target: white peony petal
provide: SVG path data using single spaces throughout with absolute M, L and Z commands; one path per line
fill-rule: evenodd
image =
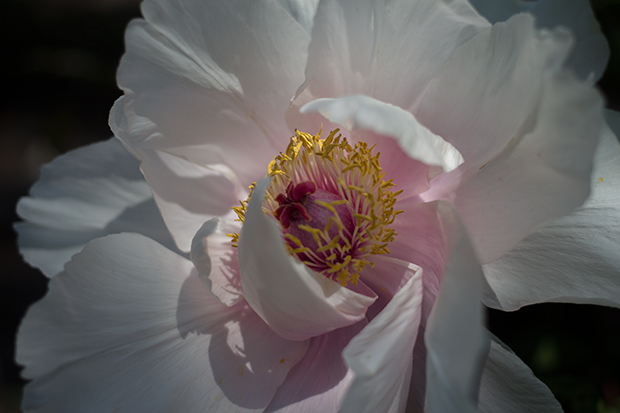
M 594 15 L 591 4 L 588 0 L 537 0 L 533 1 L 511 0 L 471 0 L 471 2 L 483 16 L 493 23 L 504 21 L 516 13 L 527 12 L 532 13 L 536 18 L 536 27 L 552 29 L 558 26 L 566 27 L 570 29 L 576 40 L 574 48 L 565 64 L 573 70 L 580 79 L 584 80 L 589 79 L 593 84 L 600 78 L 604 71 L 609 57 L 609 48 Z
M 202 164 L 192 162 L 184 158 L 167 152 L 128 147 L 141 161 L 141 169 L 148 183 L 165 222 L 179 248 L 186 252 L 190 250 L 192 238 L 203 223 L 215 216 L 234 216 L 231 207 L 247 196 L 247 193 L 227 167 L 222 165 L 217 152 L 211 153 L 209 161 Z M 111 125 L 116 136 L 123 140 L 129 136 L 125 126 L 127 121 L 121 107 L 126 98 L 119 98 L 113 108 L 110 117 L 118 120 L 117 126 L 111 119 Z
M 412 368 L 412 360 L 413 350 L 422 314 L 421 308 L 423 287 L 422 278 L 422 269 L 410 263 L 407 269 L 414 273 L 383 310 L 355 337 L 343 351 L 343 356 L 347 364 L 355 372 L 355 378 L 346 396 L 340 411 L 344 413 L 385 412 L 405 412 Z
M 437 116 L 430 129 L 452 142 L 465 158 L 465 171 L 454 202 L 466 225 L 482 262 L 487 263 L 497 258 L 510 249 L 534 227 L 544 221 L 569 212 L 584 201 L 588 194 L 592 157 L 602 122 L 601 110 L 602 100 L 595 91 L 577 82 L 568 72 L 557 68 L 563 57 L 553 48 L 561 46 L 562 32 L 537 34 L 533 28 L 533 19 L 527 15 L 519 15 L 477 36 L 457 51 L 446 65 L 446 69 L 436 78 L 423 103 L 431 102 Z M 431 112 L 426 112 L 426 120 L 432 119 Z
M 52 279 L 47 297 L 29 309 L 18 336 L 17 362 L 25 366 L 23 376 L 34 380 L 25 387 L 24 411 L 51 412 L 133 412 L 137 411 L 164 412 L 172 411 L 191 412 L 218 411 L 238 412 L 263 411 L 289 371 L 307 350 L 307 343 L 286 341 L 275 335 L 244 302 L 230 308 L 223 306 L 202 287 L 191 262 L 145 237 L 135 234 L 120 234 L 98 239 L 92 242 L 66 266 L 66 272 Z
M 563 411 L 559 403 L 546 385 L 536 378 L 529 367 L 507 347 L 502 343 L 494 339 L 491 344 L 482 376 L 480 388 L 478 409 L 482 413 L 536 413 L 540 412 L 557 413 L 562 413 Z
M 126 35 L 127 52 L 122 59 L 118 74 L 118 83 L 125 93 L 112 110 L 110 123 L 114 132 L 142 162 L 142 169 L 154 193 L 165 220 L 181 249 L 188 252 L 193 235 L 205 221 L 222 213 L 209 209 L 216 200 L 229 208 L 237 203 L 239 190 L 244 190 L 252 182 L 263 177 L 274 154 L 285 149 L 291 134 L 284 121 L 283 115 L 298 85 L 302 83 L 309 36 L 298 22 L 281 5 L 273 1 L 204 2 L 197 0 L 165 1 L 145 1 L 142 8 L 146 20 L 135 20 L 129 25 Z M 205 192 L 213 182 L 202 177 L 218 173 L 230 181 L 217 186 L 222 193 L 210 194 Z M 193 180 L 179 180 L 180 171 L 176 168 L 192 171 Z M 211 202 L 201 204 L 207 196 Z
M 232 246 L 231 238 L 228 234 L 240 232 L 241 224 L 237 222 L 214 218 L 205 223 L 196 234 L 192 242 L 190 257 L 196 268 L 203 285 L 225 305 L 230 307 L 243 299 L 239 270 L 237 248 Z
M 598 304 L 620 307 L 620 228 L 620 148 L 617 137 L 606 127 L 595 153 L 590 196 L 585 203 L 570 214 L 552 221 L 526 237 L 510 251 L 497 260 L 483 266 L 488 281 L 498 298 L 502 310 L 515 310 L 525 305 L 549 301 Z M 620 135 L 620 114 L 608 111 L 609 125 Z M 495 307 L 493 303 L 486 304 Z
M 453 243 L 441 282 L 441 288 L 433 309 L 427 323 L 425 339 L 427 351 L 426 413 L 475 412 L 475 397 L 478 393 L 479 376 L 481 372 L 483 359 L 487 352 L 489 338 L 483 326 L 483 309 L 480 301 L 482 297 L 482 272 L 465 230 L 449 203 L 441 202 L 439 208 L 449 238 Z
M 534 130 L 524 135 L 519 142 L 510 143 L 506 149 L 471 178 L 463 181 L 457 191 L 455 203 L 471 235 L 482 263 L 487 263 L 501 256 L 531 231 L 534 226 L 567 213 L 583 203 L 589 193 L 589 184 L 592 167 L 592 159 L 602 124 L 601 99 L 595 91 L 577 84 L 570 74 L 564 72 L 545 83 L 543 90 L 543 96 L 539 105 L 539 115 Z
M 417 121 L 411 113 L 390 104 L 384 103 L 363 95 L 357 95 L 335 99 L 329 98 L 319 99 L 304 105 L 301 109 L 301 113 L 318 112 L 330 121 L 341 125 L 348 130 L 367 130 L 396 139 L 405 153 L 413 159 L 418 160 L 430 166 L 440 166 L 447 172 L 454 170 L 463 162 L 462 156 L 452 145 L 433 133 Z
M 306 103 L 316 99 L 361 94 L 411 110 L 416 106 L 437 70 L 459 46 L 489 24 L 476 13 L 471 5 L 464 0 L 440 1 L 433 0 L 377 2 L 350 0 L 326 0 L 320 2 L 315 19 L 305 75 L 306 81 L 299 90 L 287 117 L 289 127 L 307 131 L 318 129 L 320 120 L 299 116 L 298 109 Z
M 321 274 L 312 271 L 303 263 L 289 255 L 285 248 L 282 234 L 274 219 L 266 215 L 262 209 L 262 202 L 266 188 L 270 183 L 270 178 L 265 178 L 259 182 L 253 193 L 246 215 L 239 241 L 239 263 L 243 295 L 250 305 L 277 334 L 289 340 L 302 340 L 353 324 L 364 318 L 368 307 L 377 299 L 376 295 L 361 283 L 353 290 L 342 286 Z
M 309 349 L 302 360 L 290 371 L 284 383 L 278 390 L 271 403 L 264 412 L 267 413 L 275 412 L 282 413 L 305 413 L 314 411 L 329 412 L 338 412 L 347 391 L 354 379 L 353 371 L 348 368 L 342 357 L 342 352 L 345 347 L 368 323 L 365 319 L 357 323 L 310 339 Z
M 174 248 L 174 243 L 156 207 L 150 190 L 139 169 L 139 163 L 115 138 L 79 149 L 59 157 L 42 168 L 40 180 L 33 186 L 28 197 L 22 198 L 17 206 L 17 213 L 25 222 L 16 223 L 15 227 L 19 235 L 18 241 L 21 252 L 28 263 L 41 269 L 46 276 L 52 277 L 62 271 L 64 265 L 92 239 L 109 234 L 128 231 L 140 233 L 152 238 L 170 248 Z
M 518 133 L 528 132 L 529 124 L 523 125 L 536 107 L 544 80 L 561 65 L 570 49 L 571 38 L 568 32 L 562 30 L 540 33 L 535 30 L 533 16 L 519 15 L 504 23 L 497 24 L 483 31 L 459 48 L 455 52 L 440 69 L 423 97 L 419 110 L 414 113 L 419 121 L 435 133 L 455 146 L 466 160 L 468 169 L 481 167 L 505 147 L 512 137 L 519 138 Z

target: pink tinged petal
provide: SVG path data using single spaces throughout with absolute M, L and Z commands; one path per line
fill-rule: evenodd
M 367 130 L 396 139 L 404 152 L 411 158 L 422 162 L 430 166 L 440 166 L 447 172 L 456 169 L 463 161 L 462 156 L 452 145 L 433 133 L 417 121 L 412 114 L 395 106 L 361 95 L 355 95 L 336 99 L 329 98 L 319 99 L 309 103 L 301 108 L 301 113 L 318 112 L 332 122 L 342 125 L 346 130 Z
M 515 14 L 525 12 L 531 13 L 536 17 L 536 27 L 552 29 L 558 26 L 569 28 L 575 38 L 575 45 L 565 65 L 573 70 L 581 80 L 589 79 L 594 84 L 604 72 L 609 56 L 609 48 L 594 15 L 590 2 L 586 0 L 541 0 L 531 1 L 509 0 L 472 0 L 471 2 L 483 16 L 493 23 L 506 20 Z
M 305 130 L 318 129 L 320 121 L 309 124 L 304 124 L 308 119 L 299 116 L 298 108 L 315 99 L 361 94 L 408 109 L 414 109 L 435 73 L 456 48 L 489 24 L 478 15 L 467 1 L 461 0 L 442 2 L 431 0 L 412 1 L 400 0 L 387 3 L 363 2 L 352 0 L 330 0 L 320 2 L 315 19 L 305 75 L 306 81 L 300 88 L 291 108 L 287 114 L 289 126 Z
M 242 1 L 236 4 L 188 0 L 184 1 L 146 1 L 141 7 L 146 20 L 135 20 L 129 26 L 126 35 L 127 52 L 122 59 L 117 80 L 126 95 L 125 112 L 131 123 L 147 119 L 151 125 L 140 130 L 133 129 L 126 141 L 130 146 L 170 151 L 191 161 L 204 164 L 203 156 L 215 150 L 220 153 L 226 165 L 235 170 L 242 182 L 252 182 L 265 174 L 265 165 L 273 158 L 273 151 L 285 146 L 290 134 L 282 116 L 298 86 L 303 82 L 303 70 L 306 64 L 309 35 L 289 13 L 295 7 L 294 2 L 266 2 Z M 209 151 L 195 150 L 206 146 L 214 147 Z M 282 3 L 290 3 L 287 11 Z
M 243 300 L 239 270 L 237 248 L 233 247 L 231 238 L 228 234 L 240 232 L 241 226 L 239 222 L 224 220 L 217 217 L 205 222 L 195 236 L 191 246 L 190 258 L 198 271 L 198 275 L 204 287 L 214 295 L 223 305 L 230 306 Z
M 370 412 L 405 412 L 411 375 L 413 350 L 422 314 L 421 309 L 423 288 L 422 277 L 422 269 L 412 264 L 407 264 L 407 270 L 413 273 L 405 284 L 388 304 L 349 344 L 342 353 L 347 365 L 355 372 L 355 379 L 343 402 L 341 413 L 353 412 L 357 413 Z
M 409 280 L 416 273 L 410 269 L 410 262 L 401 260 L 391 257 L 391 255 L 380 255 L 372 258 L 374 265 L 373 267 L 368 266 L 362 271 L 360 279 L 376 293 L 378 298 L 368 311 L 367 316 L 370 321 L 375 318 L 388 304 L 392 300 L 394 296 Z M 423 278 L 426 278 L 424 273 Z
M 242 290 L 245 298 L 250 305 L 275 332 L 284 338 L 291 340 L 304 340 L 357 322 L 364 318 L 368 307 L 377 299 L 376 295 L 361 283 L 353 290 L 342 286 L 323 275 L 310 270 L 307 266 L 288 254 L 285 248 L 282 233 L 273 218 L 266 215 L 262 209 L 262 202 L 266 188 L 270 183 L 270 178 L 265 178 L 259 182 L 253 193 L 246 215 L 239 241 L 239 260 Z
M 441 289 L 427 323 L 425 340 L 427 351 L 426 413 L 475 412 L 475 398 L 478 392 L 479 377 L 489 344 L 489 337 L 483 326 L 484 318 L 481 302 L 482 294 L 482 271 L 464 228 L 449 203 L 441 202 L 439 208 L 447 232 L 452 243 L 451 253 L 445 267 L 441 283 Z
M 562 408 L 547 386 L 534 376 L 530 368 L 507 347 L 502 343 L 494 339 L 491 343 L 490 351 L 487 357 L 482 376 L 480 388 L 478 409 L 482 413 L 535 413 L 539 412 L 562 413 Z
M 609 124 L 616 134 L 605 127 L 594 156 L 594 168 L 591 178 L 591 194 L 584 204 L 569 215 L 553 220 L 525 238 L 499 259 L 483 266 L 488 282 L 497 296 L 500 304 L 486 303 L 490 306 L 507 310 L 515 310 L 525 305 L 551 301 L 606 305 L 620 307 L 620 225 L 620 146 L 616 137 L 620 134 L 620 115 L 615 112 L 607 111 Z
M 263 411 L 291 368 L 305 354 L 307 343 L 286 341 L 276 335 L 243 303 L 229 308 L 222 305 L 202 287 L 191 262 L 138 234 L 120 234 L 98 239 L 92 242 L 66 266 L 66 271 L 51 280 L 49 295 L 29 309 L 18 336 L 17 361 L 25 367 L 23 376 L 32 380 L 26 388 L 23 407 L 25 411 L 54 412 L 96 412 L 175 411 L 192 412 L 217 411 L 240 412 Z
M 410 158 L 401 148 L 399 143 L 394 138 L 377 136 L 375 133 L 361 132 L 352 134 L 351 138 L 357 138 L 359 134 L 359 140 L 366 142 L 371 146 L 375 145 L 374 153 L 380 153 L 380 162 L 382 170 L 387 178 L 392 180 L 396 186 L 395 190 L 403 190 L 403 192 L 398 198 L 399 202 L 429 190 L 429 180 L 432 176 L 429 166 L 422 162 Z M 441 171 L 441 167 L 434 168 Z
M 19 247 L 26 261 L 43 271 L 46 276 L 51 277 L 61 272 L 66 262 L 92 239 L 118 232 L 137 232 L 148 236 L 170 248 L 174 248 L 174 243 L 153 200 L 151 192 L 139 169 L 139 163 L 115 138 L 107 141 L 79 149 L 62 156 L 42 168 L 40 180 L 31 188 L 30 196 L 22 198 L 17 206 L 17 213 L 25 222 L 16 223 L 15 227 L 19 235 Z
M 278 390 L 271 403 L 264 412 L 267 413 L 275 412 L 282 413 L 305 413 L 314 411 L 327 412 L 338 412 L 345 395 L 354 378 L 354 372 L 347 367 L 342 357 L 342 352 L 346 345 L 367 325 L 367 321 L 364 319 L 357 323 L 310 339 L 310 344 L 307 352 L 300 362 L 291 370 L 284 383 Z

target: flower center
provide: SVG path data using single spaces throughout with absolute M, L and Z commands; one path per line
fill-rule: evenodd
M 391 180 L 385 180 L 379 164 L 379 152 L 375 156 L 365 142 L 359 142 L 352 146 L 335 129 L 326 139 L 320 139 L 320 132 L 315 136 L 298 131 L 291 139 L 285 153 L 280 153 L 269 165 L 268 174 L 273 179 L 264 201 L 263 209 L 280 223 L 285 241 L 290 254 L 295 256 L 312 269 L 345 285 L 349 282 L 356 284 L 361 270 L 367 265 L 374 266 L 369 256 L 389 253 L 387 246 L 395 238 L 396 232 L 388 227 L 400 211 L 393 210 L 397 195 L 403 191 L 392 192 L 389 188 L 395 186 Z M 244 221 L 249 198 L 234 209 L 240 221 Z M 233 239 L 233 246 L 238 242 L 238 234 L 229 234 Z

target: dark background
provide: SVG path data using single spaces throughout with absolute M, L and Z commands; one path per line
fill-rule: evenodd
M 123 50 L 123 31 L 130 19 L 139 16 L 138 0 L 1 0 L 0 5 L 0 38 L 2 42 L 0 72 L 3 92 L 0 101 L 0 413 L 18 413 L 23 383 L 19 376 L 19 368 L 13 363 L 15 334 L 20 321 L 29 305 L 46 293 L 46 278 L 23 262 L 18 253 L 12 223 L 19 220 L 14 211 L 17 201 L 37 179 L 40 166 L 67 151 L 111 136 L 107 123 L 108 111 L 120 93 L 115 84 L 115 70 Z M 489 311 L 490 330 L 513 349 L 553 391 L 567 413 L 620 413 L 620 310 L 586 305 L 544 304 L 525 308 L 513 313 Z M 605 75 L 599 84 L 611 108 L 620 110 L 620 0 L 591 0 L 612 51 L 612 56 Z

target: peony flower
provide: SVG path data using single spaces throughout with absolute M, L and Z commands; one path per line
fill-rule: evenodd
M 552 394 L 512 352 L 484 330 L 481 303 L 508 310 L 543 301 L 587 302 L 618 306 L 617 260 L 609 244 L 617 245 L 618 141 L 602 118 L 602 99 L 590 86 L 602 70 L 606 50 L 590 11 L 574 1 L 563 24 L 576 29 L 574 35 L 543 17 L 553 14 L 554 2 L 523 5 L 542 18 L 521 13 L 493 26 L 464 0 L 371 2 L 326 0 L 315 2 L 275 1 L 205 2 L 194 0 L 150 0 L 142 5 L 143 18 L 130 23 L 117 81 L 125 94 L 113 107 L 109 121 L 116 139 L 71 152 L 43 169 L 41 179 L 18 205 L 20 245 L 24 258 L 52 278 L 47 296 L 30 309 L 19 332 L 17 358 L 29 380 L 22 405 L 25 411 L 326 411 L 359 412 L 562 411 Z M 492 14 L 506 6 L 478 1 L 477 8 Z M 614 113 L 610 126 L 620 126 Z

